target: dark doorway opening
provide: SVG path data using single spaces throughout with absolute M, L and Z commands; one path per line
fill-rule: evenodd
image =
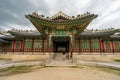
M 64 41 L 60 41 L 54 40 L 53 42 L 54 52 L 69 52 L 69 40 Z

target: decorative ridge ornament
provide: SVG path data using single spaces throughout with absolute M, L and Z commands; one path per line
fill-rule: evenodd
M 84 29 L 88 26 L 90 22 L 98 16 L 98 15 L 88 13 L 90 12 L 85 13 L 82 15 L 80 15 L 76 17 L 72 17 L 67 15 L 60 11 L 58 13 L 51 17 L 44 17 L 44 15 L 39 15 L 35 12 L 31 14 L 25 15 L 25 17 L 31 21 L 31 22 L 43 36 L 44 35 L 54 32 L 55 32 L 59 29 L 63 29 L 65 33 L 67 32 L 71 32 L 69 33 L 74 32 L 75 34 L 79 34 L 84 31 Z

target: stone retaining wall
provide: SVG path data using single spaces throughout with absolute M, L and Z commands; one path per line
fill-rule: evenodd
M 14 53 L 11 53 L 7 54 L 0 54 L 0 58 L 2 59 L 6 59 L 4 60 L 8 59 L 14 61 L 31 61 L 38 60 L 42 60 L 46 61 L 49 60 L 49 53 L 39 54 L 28 54 L 30 53 L 26 54 L 21 54 L 17 53 L 13 54 Z
M 73 55 L 73 61 L 75 62 L 79 60 L 90 61 L 94 61 L 107 62 L 113 62 L 115 60 L 120 60 L 120 55 L 79 55 L 75 54 L 77 55 Z

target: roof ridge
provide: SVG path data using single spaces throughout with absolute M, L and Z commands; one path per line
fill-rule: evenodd
M 70 16 L 69 16 L 61 11 L 58 12 L 58 13 L 50 17 L 50 19 L 53 19 L 59 16 L 60 16 L 70 19 L 74 19 Z

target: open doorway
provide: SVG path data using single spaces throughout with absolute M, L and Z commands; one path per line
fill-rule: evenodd
M 69 40 L 62 41 L 56 40 L 53 41 L 54 52 L 69 52 Z

